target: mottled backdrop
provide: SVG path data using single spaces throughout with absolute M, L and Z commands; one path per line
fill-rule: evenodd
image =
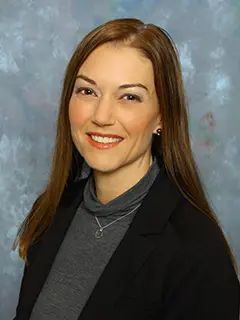
M 13 317 L 18 296 L 23 267 L 23 263 L 18 257 L 17 253 L 10 250 L 19 225 L 30 208 L 35 198 L 45 185 L 48 177 L 51 155 L 53 149 L 55 124 L 64 69 L 74 48 L 86 33 L 96 26 L 110 19 L 120 17 L 137 17 L 146 22 L 151 22 L 163 27 L 171 34 L 179 49 L 189 103 L 189 109 L 192 146 L 211 200 L 234 252 L 240 263 L 240 217 L 239 213 L 240 203 L 240 83 L 239 79 L 240 63 L 240 0 L 101 0 L 51 0 L 45 1 L 23 0 L 0 1 L 0 126 L 0 319 L 7 320 Z

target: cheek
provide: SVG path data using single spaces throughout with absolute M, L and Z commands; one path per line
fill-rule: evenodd
M 79 101 L 76 100 L 76 98 L 71 98 L 69 105 L 69 109 L 68 111 L 70 124 L 74 126 L 75 125 L 80 125 L 85 123 L 85 122 L 88 118 L 89 117 L 86 106 L 84 106 L 84 104 Z
M 129 118 L 127 116 L 125 119 L 125 129 L 132 135 L 136 135 L 140 137 L 146 136 L 150 136 L 152 135 L 154 119 L 153 116 L 145 113 L 140 114 L 140 113 L 136 114 Z

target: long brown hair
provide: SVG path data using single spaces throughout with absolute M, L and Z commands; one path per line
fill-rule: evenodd
M 187 114 L 187 105 L 184 90 L 181 69 L 177 50 L 174 43 L 165 30 L 152 24 L 145 24 L 137 19 L 117 19 L 108 22 L 98 27 L 85 36 L 76 49 L 67 67 L 65 74 L 57 125 L 56 141 L 49 181 L 43 193 L 38 197 L 29 213 L 20 227 L 14 243 L 13 250 L 19 245 L 19 256 L 27 262 L 27 251 L 30 246 L 39 239 L 42 233 L 49 227 L 52 222 L 64 190 L 73 171 L 73 163 L 77 164 L 78 172 L 81 172 L 84 160 L 76 150 L 71 137 L 68 110 L 69 103 L 76 77 L 80 67 L 92 51 L 97 47 L 108 42 L 125 45 L 136 49 L 145 57 L 151 60 L 153 66 L 155 86 L 159 102 L 159 106 L 162 119 L 162 128 L 161 139 L 153 137 L 152 150 L 161 150 L 164 165 L 170 177 L 186 199 L 210 218 L 216 224 L 220 231 L 234 267 L 237 274 L 237 264 L 215 214 L 211 208 L 206 197 L 191 150 Z

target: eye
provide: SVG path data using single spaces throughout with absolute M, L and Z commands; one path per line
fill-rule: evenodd
M 123 100 L 135 101 L 135 100 L 139 102 L 142 102 L 142 100 L 139 96 L 132 94 L 127 94 L 122 97 L 124 98 L 128 98 Z
M 79 87 L 81 88 L 76 88 L 75 91 L 76 94 L 80 93 L 82 95 L 88 96 L 93 95 L 97 96 L 96 95 L 92 89 L 88 88 Z

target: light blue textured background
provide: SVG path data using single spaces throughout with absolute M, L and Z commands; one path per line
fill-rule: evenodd
M 50 0 L 46 1 L 16 0 L 0 1 L 0 137 L 0 297 L 0 319 L 7 320 L 14 316 L 23 268 L 23 263 L 18 257 L 16 252 L 11 252 L 11 247 L 18 227 L 38 194 L 46 184 L 48 176 L 55 133 L 55 124 L 64 69 L 74 48 L 86 33 L 96 26 L 112 18 L 129 17 L 137 17 L 146 22 L 151 22 L 163 27 L 171 34 L 179 49 L 189 103 L 191 138 L 193 150 L 209 195 L 229 241 L 240 263 L 240 217 L 239 213 L 240 203 L 240 83 L 239 79 L 240 63 L 240 0 L 111 0 L 87 0 Z

